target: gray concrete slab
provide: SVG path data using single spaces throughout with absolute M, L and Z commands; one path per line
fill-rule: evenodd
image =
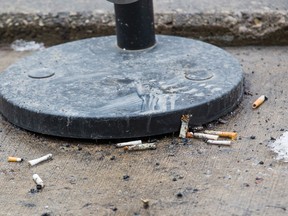
M 217 0 L 219 1 L 203 0 L 205 1 L 197 0 L 168 0 L 166 1 L 154 1 L 155 9 L 155 22 L 157 33 L 162 34 L 177 35 L 196 38 L 216 44 L 225 45 L 265 44 L 274 45 L 288 44 L 288 35 L 287 31 L 288 21 L 288 4 L 286 0 L 276 0 L 272 2 L 269 0 L 253 1 L 247 0 L 239 1 Z M 53 1 L 51 0 L 39 1 L 32 0 L 28 1 L 21 0 L 15 1 L 8 1 L 0 0 L 0 42 L 10 42 L 18 38 L 41 41 L 50 44 L 61 43 L 65 41 L 97 36 L 114 34 L 114 25 L 113 5 L 106 0 L 84 1 Z
M 46 213 L 50 215 L 233 215 L 287 215 L 288 201 L 288 164 L 280 161 L 275 160 L 275 155 L 267 146 L 287 130 L 287 85 L 288 51 L 287 47 L 239 47 L 225 49 L 240 60 L 245 72 L 245 93 L 243 101 L 235 111 L 222 119 L 227 120 L 226 124 L 211 124 L 210 128 L 218 130 L 237 131 L 240 137 L 229 147 L 209 146 L 200 140 L 190 140 L 185 144 L 177 138 L 178 134 L 158 138 L 157 150 L 151 151 L 125 153 L 122 149 L 116 149 L 111 141 L 93 141 L 67 140 L 44 136 L 24 131 L 13 126 L 1 117 L 0 122 L 0 193 L 0 215 L 40 215 Z M 7 47 L 0 49 L 0 72 L 11 64 L 29 53 L 14 52 Z M 54 156 L 53 160 L 34 167 L 29 167 L 27 161 L 41 156 L 51 152 Z M 36 188 L 31 176 L 36 173 L 43 179 L 45 186 L 40 193 L 31 193 L 29 189 Z M 264 93 L 269 99 L 256 110 L 252 110 L 252 103 L 258 96 Z M 25 158 L 24 163 L 7 163 L 8 156 L 16 156 Z M 145 209 L 141 199 L 149 199 L 149 208 Z

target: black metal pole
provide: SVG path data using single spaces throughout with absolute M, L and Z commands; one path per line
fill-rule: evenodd
M 116 25 L 117 43 L 120 48 L 128 50 L 138 50 L 145 49 L 151 47 L 156 44 L 155 36 L 154 23 L 153 4 L 153 0 L 139 0 L 133 3 L 125 4 L 114 4 Z

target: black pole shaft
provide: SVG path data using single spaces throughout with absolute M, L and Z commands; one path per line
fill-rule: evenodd
M 156 42 L 155 38 L 154 23 L 153 4 L 153 0 L 139 0 L 133 3 L 127 4 L 114 4 L 115 12 L 116 25 L 117 43 L 120 48 L 128 50 L 136 50 L 145 49 L 153 46 Z

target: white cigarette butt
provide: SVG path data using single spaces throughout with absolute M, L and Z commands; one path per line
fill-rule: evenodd
M 32 166 L 33 166 L 49 159 L 52 159 L 52 154 L 48 154 L 44 156 L 39 158 L 28 161 L 29 165 Z
M 116 147 L 123 147 L 127 146 L 136 145 L 142 144 L 142 141 L 140 140 L 134 140 L 136 141 L 132 141 L 119 143 L 116 144 Z
M 181 126 L 179 136 L 181 138 L 186 138 L 186 135 L 188 131 L 189 122 L 190 118 L 190 115 L 182 115 L 181 120 Z
M 38 190 L 41 190 L 44 186 L 43 180 L 40 178 L 38 174 L 33 174 L 32 179 L 33 177 L 33 179 L 36 184 Z
M 193 133 L 193 137 L 203 139 L 216 140 L 220 137 L 218 135 L 214 135 L 201 133 Z
M 229 140 L 207 140 L 208 145 L 209 144 L 220 145 L 231 145 L 231 141 Z
M 148 150 L 155 150 L 157 148 L 155 143 L 148 143 L 146 144 L 142 144 L 129 146 L 125 146 L 124 149 L 124 150 L 129 151 L 133 151 Z

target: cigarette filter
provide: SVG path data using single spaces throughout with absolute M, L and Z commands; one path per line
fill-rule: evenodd
M 218 131 L 206 130 L 205 129 L 204 133 L 209 134 L 219 135 L 221 137 L 227 137 L 233 139 L 231 140 L 235 140 L 237 138 L 238 134 L 235 132 Z
M 36 185 L 38 190 L 41 190 L 44 186 L 43 180 L 40 178 L 38 174 L 33 174 L 33 176 L 32 177 Z
M 124 150 L 129 151 L 133 151 L 148 150 L 155 150 L 157 148 L 155 143 L 148 143 L 146 144 L 142 144 L 129 146 L 125 146 L 124 149 Z
M 188 138 L 194 138 L 205 139 L 216 140 L 220 137 L 217 135 L 208 134 L 200 133 L 196 133 L 188 132 L 187 135 Z
M 132 141 L 119 143 L 116 144 L 116 147 L 122 147 L 126 146 L 137 145 L 142 144 L 142 141 L 140 140 L 134 140 L 136 141 Z
M 188 126 L 190 118 L 190 115 L 182 115 L 181 120 L 181 126 L 179 136 L 181 138 L 186 138 L 186 135 L 188 131 Z
M 21 162 L 24 160 L 22 158 L 14 157 L 8 157 L 8 162 Z
M 208 145 L 209 144 L 220 145 L 229 145 L 230 146 L 231 145 L 231 141 L 229 140 L 207 140 Z
M 33 160 L 28 161 L 29 165 L 32 166 L 33 166 L 49 159 L 52 159 L 52 154 L 48 154 L 46 155 L 41 157 Z
M 252 108 L 255 109 L 259 107 L 260 105 L 264 103 L 264 101 L 265 101 L 269 99 L 264 95 L 261 96 L 253 103 Z

